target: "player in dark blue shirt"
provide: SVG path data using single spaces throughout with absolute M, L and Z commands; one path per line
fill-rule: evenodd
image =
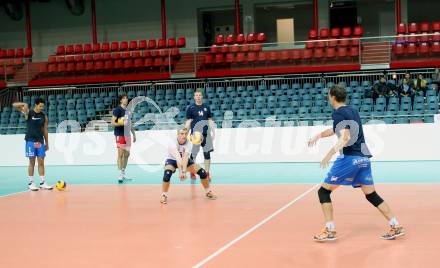
M 136 142 L 136 135 L 131 123 L 131 116 L 130 111 L 127 110 L 128 101 L 128 97 L 125 93 L 119 97 L 120 106 L 116 107 L 113 111 L 113 115 L 110 123 L 114 126 L 114 132 L 116 143 L 118 150 L 118 156 L 117 163 L 120 174 L 118 180 L 119 183 L 129 180 L 126 176 L 125 172 L 130 154 L 131 142 L 131 138 L 130 131 L 133 136 L 133 143 Z
M 201 90 L 195 90 L 194 97 L 195 103 L 191 105 L 187 108 L 186 115 L 187 120 L 185 126 L 186 128 L 191 130 L 191 134 L 197 131 L 203 134 L 203 142 L 199 145 L 194 145 L 192 151 L 191 158 L 195 161 L 196 158 L 201 146 L 203 148 L 204 162 L 204 167 L 208 175 L 208 179 L 211 180 L 210 171 L 210 166 L 211 158 L 210 153 L 214 151 L 213 144 L 213 140 L 215 135 L 214 128 L 214 124 L 212 118 L 212 114 L 209 105 L 203 103 L 203 96 Z M 195 179 L 195 175 L 192 173 L 192 179 Z
M 308 143 L 309 146 L 314 146 L 319 139 L 331 136 L 335 134 L 338 136 L 338 142 L 328 153 L 321 162 L 321 167 L 326 168 L 335 153 L 340 152 L 340 156 L 338 156 L 332 167 L 318 191 L 319 198 L 326 222 L 326 226 L 321 233 L 315 236 L 314 239 L 319 242 L 336 240 L 336 231 L 333 220 L 333 208 L 330 196 L 332 192 L 341 185 L 350 185 L 354 187 L 360 187 L 365 195 L 367 200 L 379 210 L 385 217 L 389 221 L 390 229 L 382 238 L 387 240 L 394 239 L 404 234 L 403 228 L 398 222 L 390 208 L 378 194 L 376 193 L 372 176 L 370 158 L 372 157 L 366 145 L 360 117 L 357 110 L 345 104 L 347 93 L 344 87 L 334 86 L 329 90 L 329 101 L 335 110 L 332 115 L 333 121 L 333 128 L 324 131 L 310 139 Z
M 29 164 L 28 171 L 29 181 L 28 188 L 32 191 L 37 191 L 38 189 L 51 190 L 52 186 L 48 185 L 45 181 L 45 170 L 44 161 L 46 153 L 49 149 L 48 130 L 48 118 L 43 112 L 45 101 L 39 98 L 35 100 L 35 107 L 31 110 L 29 109 L 28 104 L 19 102 L 13 103 L 13 107 L 22 112 L 24 115 L 26 121 L 25 148 L 26 157 L 29 157 Z M 38 162 L 38 171 L 40 178 L 40 184 L 38 188 L 34 182 L 34 168 L 36 158 Z

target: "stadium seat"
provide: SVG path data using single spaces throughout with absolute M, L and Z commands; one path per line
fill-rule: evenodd
M 397 28 L 397 34 L 400 34 L 405 35 L 407 32 L 407 28 L 405 23 L 400 23 Z
M 129 50 L 129 46 L 127 41 L 122 41 L 121 43 L 120 41 L 120 46 L 119 50 L 121 51 L 125 51 Z
M 417 34 L 419 30 L 418 28 L 418 24 L 413 22 L 414 23 L 409 23 L 408 27 L 408 31 L 409 33 L 413 33 Z

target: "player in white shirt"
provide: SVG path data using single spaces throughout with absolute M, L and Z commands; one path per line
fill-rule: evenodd
M 206 192 L 206 197 L 211 200 L 215 200 L 217 196 L 213 194 L 209 183 L 208 176 L 205 170 L 195 163 L 190 159 L 190 155 L 192 150 L 192 143 L 187 139 L 188 133 L 188 128 L 184 128 L 177 131 L 177 138 L 172 140 L 168 147 L 168 153 L 167 157 L 165 161 L 165 167 L 162 187 L 163 191 L 160 202 L 166 205 L 168 197 L 168 192 L 170 185 L 170 181 L 173 173 L 179 168 L 179 177 L 181 181 L 186 180 L 186 173 L 188 172 L 199 175 L 202 184 Z

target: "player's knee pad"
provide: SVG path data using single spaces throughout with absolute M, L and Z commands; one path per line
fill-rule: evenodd
M 377 193 L 376 191 L 375 191 L 371 193 L 366 195 L 366 199 L 374 206 L 377 207 L 383 203 L 384 201 Z
M 173 173 L 171 170 L 166 170 L 164 171 L 163 182 L 170 182 L 171 177 Z
M 320 186 L 322 187 L 318 190 L 318 196 L 321 204 L 327 203 L 331 203 L 331 198 L 330 196 L 332 191 L 324 188 L 324 187 Z
M 210 152 L 204 152 L 203 155 L 204 155 L 204 159 L 206 160 L 210 160 L 211 156 L 210 158 Z
M 206 179 L 208 176 L 207 172 L 202 168 L 200 168 L 197 172 L 197 173 L 200 177 L 200 179 Z

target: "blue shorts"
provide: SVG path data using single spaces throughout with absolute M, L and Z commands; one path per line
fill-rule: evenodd
M 358 187 L 362 185 L 372 185 L 374 184 L 372 175 L 370 159 L 366 157 L 356 156 L 346 156 L 342 155 L 337 158 L 328 174 L 327 175 L 324 182 L 328 184 L 339 185 L 350 185 L 354 187 Z
M 45 153 L 45 145 L 42 143 L 30 141 L 26 141 L 25 147 L 25 151 L 26 157 L 31 158 L 36 157 L 40 158 L 44 158 L 46 156 Z
M 168 159 L 165 162 L 165 166 L 174 166 L 172 167 L 177 168 L 177 162 L 176 160 Z M 194 161 L 190 159 L 188 161 L 187 167 L 188 167 L 194 164 Z

